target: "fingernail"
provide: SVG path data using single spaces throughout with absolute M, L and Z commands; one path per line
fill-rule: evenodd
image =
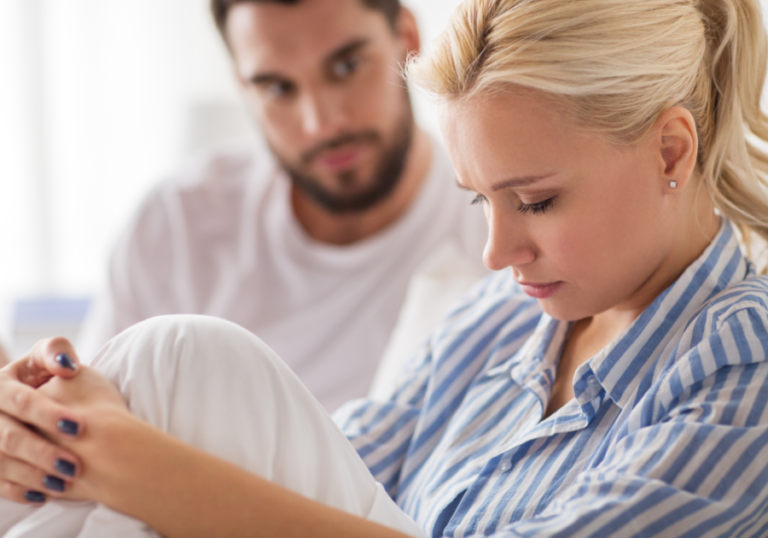
M 57 424 L 58 428 L 62 433 L 73 436 L 77 435 L 79 430 L 79 426 L 76 422 L 66 419 L 62 419 Z
M 48 475 L 43 480 L 43 485 L 48 489 L 58 492 L 64 492 L 65 488 L 65 482 L 61 479 L 57 477 Z
M 27 491 L 24 496 L 27 501 L 35 503 L 44 503 L 46 500 L 46 495 L 40 492 L 36 491 Z
M 65 475 L 70 477 L 74 477 L 76 473 L 76 465 L 69 461 L 62 459 L 58 459 L 55 463 L 55 467 L 57 471 Z
M 68 354 L 63 353 L 59 354 L 55 357 L 55 361 L 61 366 L 66 369 L 72 370 L 76 370 L 76 366 L 73 360 L 69 356 Z

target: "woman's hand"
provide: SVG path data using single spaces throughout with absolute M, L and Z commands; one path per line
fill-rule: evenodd
M 56 338 L 38 342 L 28 355 L 0 369 L 0 496 L 16 502 L 43 502 L 47 496 L 72 498 L 72 483 L 81 475 L 82 463 L 74 452 L 63 447 L 61 442 L 74 440 L 83 435 L 85 422 L 81 414 L 64 404 L 68 401 L 81 402 L 83 397 L 59 388 L 60 383 L 80 377 L 83 369 L 78 363 L 73 347 L 66 339 Z M 102 388 L 98 395 L 104 395 L 106 391 Z

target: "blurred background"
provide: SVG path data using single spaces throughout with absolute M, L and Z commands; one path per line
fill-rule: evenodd
M 209 14 L 207 0 L 0 0 L 0 245 L 0 340 L 14 356 L 24 352 L 41 336 L 56 334 L 74 337 L 91 297 L 101 287 L 112 244 L 147 191 L 191 155 L 225 143 L 260 140 L 239 100 L 226 53 Z M 412 0 L 406 3 L 418 16 L 425 44 L 440 32 L 460 0 Z M 429 131 L 437 132 L 433 109 L 423 98 L 416 97 L 417 114 Z
M 61 334 L 74 337 L 91 298 L 102 284 L 112 244 L 145 193 L 191 155 L 224 143 L 239 141 L 260 142 L 238 98 L 227 55 L 209 15 L 207 0 L 0 0 L 0 259 L 0 339 L 16 357 L 42 335 Z M 425 46 L 443 29 L 460 0 L 405 0 L 418 16 Z M 429 131 L 437 134 L 434 108 L 422 97 L 414 96 L 418 118 Z

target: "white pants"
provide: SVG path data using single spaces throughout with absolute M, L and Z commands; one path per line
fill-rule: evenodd
M 413 521 L 398 508 L 372 476 L 351 445 L 319 404 L 276 354 L 251 333 L 229 322 L 200 316 L 167 316 L 143 322 L 118 336 L 104 347 L 91 365 L 115 383 L 135 415 L 173 436 L 293 491 L 323 503 L 415 536 L 425 536 Z M 7 537 L 145 538 L 159 535 L 142 523 L 97 504 L 50 501 L 39 509 L 0 500 L 0 533 Z

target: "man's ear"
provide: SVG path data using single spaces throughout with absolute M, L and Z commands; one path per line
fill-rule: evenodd
M 685 108 L 681 106 L 676 106 L 664 112 L 659 118 L 656 123 L 654 143 L 659 155 L 661 172 L 662 188 L 666 191 L 674 192 L 684 189 L 696 167 L 698 155 L 698 136 L 695 121 L 691 113 Z
M 412 11 L 401 5 L 397 21 L 397 30 L 398 36 L 403 42 L 406 48 L 406 57 L 420 52 L 420 38 L 417 21 Z

